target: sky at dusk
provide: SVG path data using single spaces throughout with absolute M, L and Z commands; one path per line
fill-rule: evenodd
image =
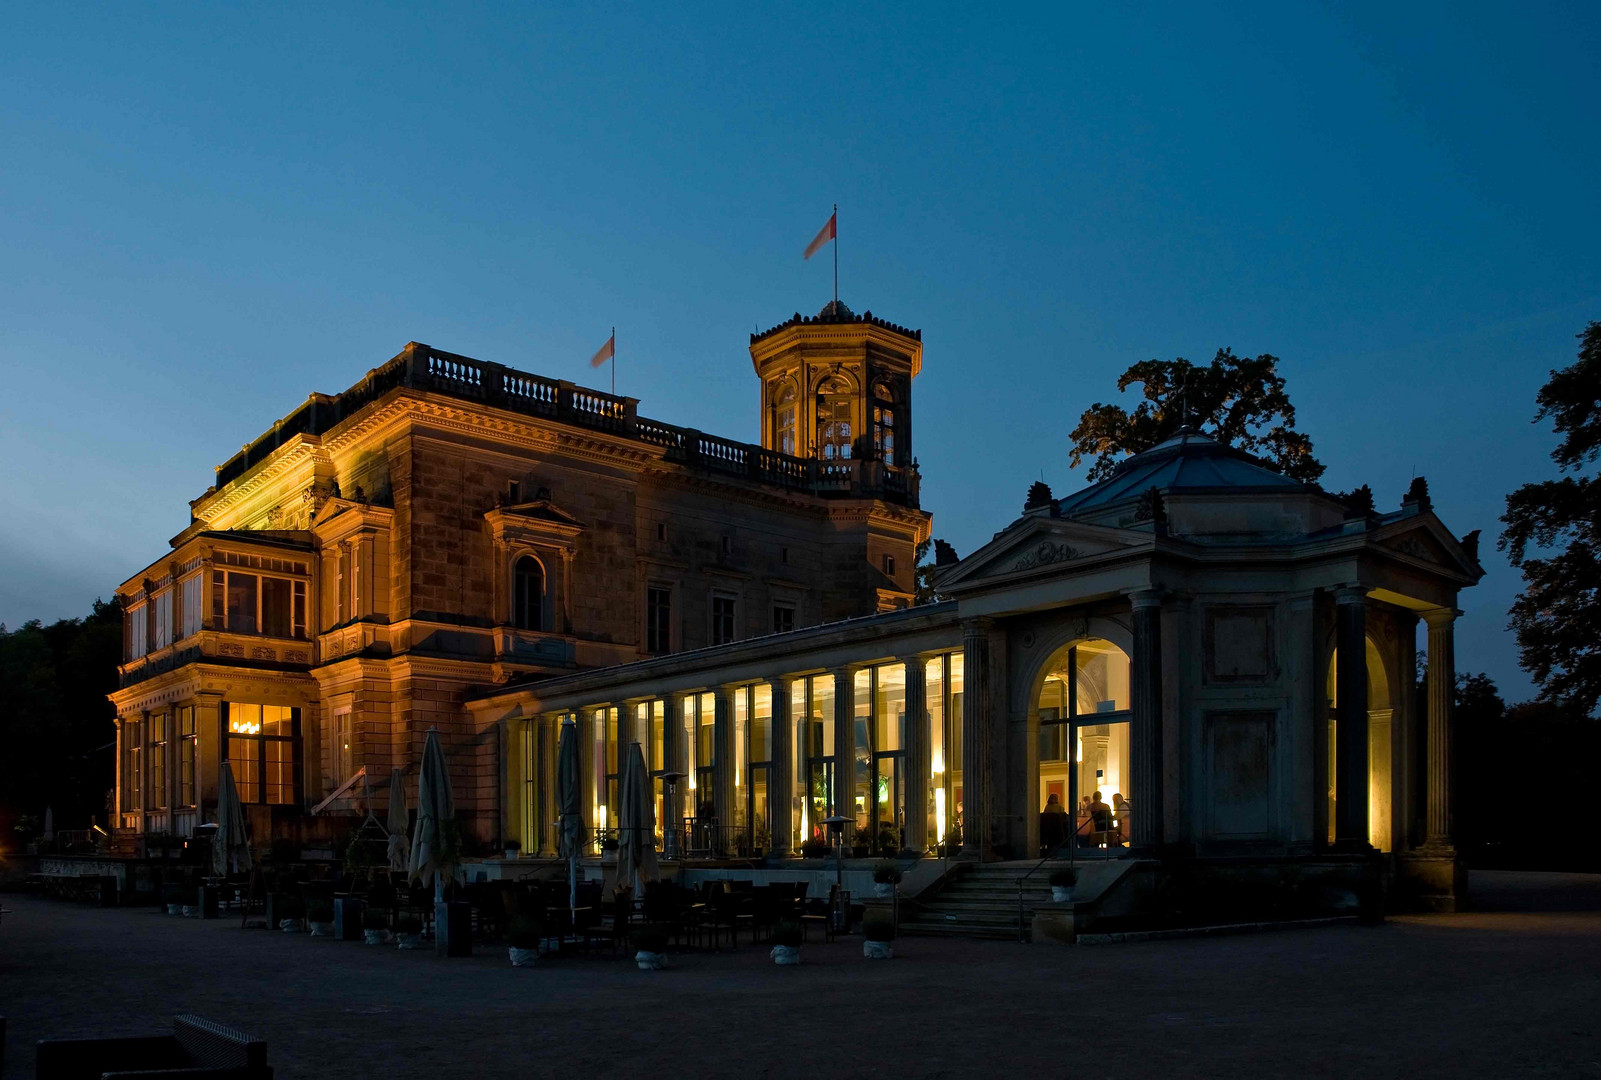
M 1396 508 L 1413 474 L 1427 475 L 1438 513 L 1457 534 L 1482 528 L 1487 579 L 1463 594 L 1457 666 L 1492 673 L 1512 700 L 1532 693 L 1504 625 L 1519 579 L 1494 547 L 1507 491 L 1553 474 L 1550 430 L 1530 423 L 1546 372 L 1572 362 L 1583 325 L 1601 316 L 1600 4 L 1452 5 L 1205 4 L 1000 6 L 482 5 L 429 13 L 397 5 L 9 5 L 0 18 L 0 549 L 0 623 L 78 615 L 164 551 L 220 463 L 315 391 L 339 392 L 413 341 L 604 388 L 585 361 L 618 326 L 618 391 L 641 399 L 641 414 L 745 440 L 758 439 L 758 390 L 747 336 L 831 298 L 830 261 L 799 256 L 838 202 L 841 300 L 924 332 L 925 363 L 913 393 L 914 446 L 935 531 L 966 555 L 1018 515 L 1029 483 L 1042 477 L 1061 495 L 1084 482 L 1068 465 L 1068 433 L 1091 402 L 1117 400 L 1116 375 L 1139 359 L 1273 352 L 1332 489 L 1371 484 L 1381 511 Z

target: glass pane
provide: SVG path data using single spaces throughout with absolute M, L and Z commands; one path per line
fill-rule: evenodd
M 257 596 L 258 576 L 228 571 L 227 576 L 227 629 L 237 633 L 255 633 L 257 628 Z
M 1126 846 L 1128 835 L 1128 820 L 1136 793 L 1129 789 L 1129 723 L 1078 725 L 1075 747 L 1079 802 L 1075 814 L 1079 844 L 1100 848 Z
M 262 609 L 262 632 L 268 636 L 291 637 L 293 624 L 292 583 L 285 578 L 263 577 L 261 595 Z
M 855 672 L 854 684 L 852 753 L 853 761 L 850 784 L 852 802 L 846 814 L 855 817 L 857 830 L 869 830 L 872 795 L 871 724 L 872 696 L 871 691 L 872 681 L 870 669 Z
M 946 728 L 949 738 L 947 751 L 951 815 L 950 824 L 946 839 L 954 845 L 962 840 L 963 812 L 963 722 L 964 655 L 956 652 L 949 657 L 949 684 L 948 691 L 949 713 Z
M 753 848 L 764 853 L 772 847 L 771 822 L 771 815 L 769 803 L 769 769 L 762 765 L 754 765 L 751 769 L 750 791 L 751 829 L 751 839 Z
M 293 740 L 275 740 L 264 741 L 266 768 L 266 803 L 286 805 L 294 802 L 293 760 Z
M 741 826 L 745 825 L 745 795 L 747 750 L 746 741 L 749 728 L 750 687 L 742 687 L 734 693 L 732 723 L 733 767 L 731 771 L 734 784 L 734 825 Z
M 228 743 L 228 757 L 241 803 L 259 803 L 263 801 L 259 782 L 260 742 L 253 738 L 229 738 Z
M 750 734 L 750 759 L 753 763 L 770 761 L 772 757 L 772 689 L 769 683 L 758 683 L 753 689 Z
M 946 790 L 945 731 L 945 700 L 944 659 L 937 657 L 925 663 L 925 698 L 928 711 L 928 734 L 930 749 L 930 772 L 929 795 L 924 812 L 927 819 L 927 834 L 931 845 L 944 841 L 948 818 L 948 794 Z
M 1082 715 L 1129 710 L 1129 661 L 1124 653 L 1109 641 L 1094 639 L 1076 645 L 1077 715 Z
M 254 706 L 261 718 L 261 733 L 269 736 L 288 737 L 293 735 L 293 711 L 290 707 L 280 706 Z
M 875 721 L 875 740 L 873 749 L 878 753 L 905 750 L 905 667 L 902 663 L 882 666 L 877 669 L 877 689 L 874 713 Z

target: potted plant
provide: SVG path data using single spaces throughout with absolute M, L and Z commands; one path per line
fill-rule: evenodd
M 796 965 L 800 963 L 800 949 L 802 942 L 802 928 L 798 922 L 790 921 L 782 921 L 776 927 L 773 934 L 774 943 L 770 955 L 776 965 Z
M 317 900 L 307 906 L 307 920 L 311 936 L 316 937 L 335 937 L 334 909 L 331 900 Z
M 278 906 L 279 917 L 278 926 L 281 932 L 290 934 L 301 932 L 304 928 L 303 907 L 297 899 L 291 896 L 282 898 Z
M 395 930 L 396 941 L 398 949 L 421 949 L 425 947 L 422 938 L 422 923 L 418 916 L 411 914 L 401 915 L 396 921 Z
M 826 858 L 830 853 L 831 847 L 827 840 L 817 837 L 812 837 L 803 841 L 800 846 L 800 853 L 803 858 L 814 859 Z
M 851 852 L 853 858 L 864 858 L 869 855 L 872 849 L 874 837 L 870 830 L 858 828 L 854 834 Z
M 890 899 L 894 894 L 895 886 L 902 880 L 903 874 L 899 865 L 892 860 L 885 859 L 875 863 L 872 871 L 875 884 L 875 895 L 881 899 Z
M 1070 868 L 1063 868 L 1051 872 L 1049 879 L 1053 902 L 1062 903 L 1072 902 L 1074 889 L 1077 879 L 1077 870 Z
M 863 922 L 863 931 L 864 935 L 863 956 L 870 959 L 893 959 L 893 941 L 896 935 L 894 921 L 888 914 L 876 912 L 867 916 Z
M 634 932 L 633 941 L 636 951 L 636 964 L 640 970 L 660 970 L 667 966 L 666 950 L 668 941 L 667 934 L 660 926 L 647 925 Z
M 600 850 L 603 863 L 609 864 L 616 862 L 619 846 L 617 838 L 611 835 L 607 835 L 600 841 Z
M 526 967 L 533 966 L 539 955 L 539 948 L 543 935 L 543 929 L 536 920 L 526 916 L 518 916 L 509 924 L 507 932 L 508 955 L 511 965 L 515 967 Z
M 362 920 L 364 943 L 368 945 L 382 945 L 386 943 L 389 935 L 387 915 L 384 911 L 370 908 L 364 912 Z
M 506 839 L 503 843 L 503 850 L 505 859 L 511 860 L 518 858 L 521 848 L 520 841 L 513 839 Z

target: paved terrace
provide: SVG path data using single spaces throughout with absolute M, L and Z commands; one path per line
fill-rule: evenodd
M 618 958 L 562 959 L 528 971 L 508 967 L 503 949 L 482 947 L 468 960 L 236 928 L 238 923 L 179 920 L 148 909 L 102 910 L 7 894 L 0 936 L 0 1010 L 11 1019 L 5 1078 L 32 1077 L 36 1038 L 161 1030 L 177 1010 L 201 1013 L 266 1037 L 279 1078 L 328 1076 L 402 1078 L 574 1076 L 799 1077 L 1389 1077 L 1601 1077 L 1601 876 L 1480 873 L 1472 881 L 1483 911 L 1464 915 L 1397 918 L 1377 928 L 1346 927 L 1078 949 L 921 939 L 902 940 L 892 963 L 864 961 L 859 938 L 805 947 L 801 968 L 775 968 L 759 948 L 681 956 L 676 971 L 644 974 Z

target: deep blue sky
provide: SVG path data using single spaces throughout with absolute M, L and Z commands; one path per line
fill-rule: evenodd
M 650 415 L 744 439 L 757 437 L 757 393 L 746 335 L 830 298 L 828 259 L 801 262 L 800 250 L 839 202 L 842 300 L 925 331 L 925 370 L 915 389 L 916 443 L 936 531 L 966 554 L 1018 514 L 1029 482 L 1043 475 L 1060 494 L 1082 482 L 1067 466 L 1067 431 L 1130 362 L 1179 355 L 1204 362 L 1220 346 L 1276 354 L 1331 487 L 1371 483 L 1382 509 L 1396 506 L 1414 471 L 1428 476 L 1439 512 L 1457 533 L 1483 528 L 1489 577 L 1464 596 L 1458 666 L 1491 672 L 1514 699 L 1530 692 L 1503 625 L 1518 580 L 1493 548 L 1506 491 L 1551 473 L 1549 432 L 1530 425 L 1535 391 L 1601 309 L 1600 7 L 1593 5 L 1302 5 L 1054 5 L 1033 15 L 978 7 L 753 11 L 751 4 L 460 8 L 445 16 L 388 8 L 11 5 L 0 19 L 0 496 L 0 621 L 75 615 L 164 550 L 219 463 L 314 391 L 338 392 L 411 340 L 601 386 L 584 361 L 618 325 L 620 386 Z

